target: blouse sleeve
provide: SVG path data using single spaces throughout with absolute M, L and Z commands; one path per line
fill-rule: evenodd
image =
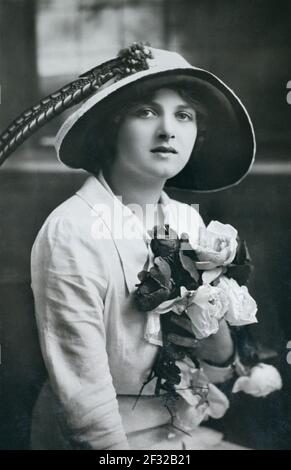
M 52 387 L 61 405 L 63 426 L 74 448 L 97 449 L 127 449 L 128 445 L 126 435 L 123 428 L 108 362 L 103 314 L 103 307 L 107 289 L 106 268 L 101 248 L 92 252 L 92 247 L 82 234 L 82 228 L 68 220 L 54 218 L 44 225 L 34 244 L 31 261 L 32 279 L 32 288 L 34 293 L 36 316 L 42 352 Z

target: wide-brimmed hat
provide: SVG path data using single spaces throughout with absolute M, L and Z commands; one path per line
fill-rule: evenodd
M 98 171 L 98 160 L 101 156 L 96 155 L 96 147 L 91 143 L 104 135 L 104 124 L 107 115 L 121 109 L 135 92 L 135 88 L 152 89 L 175 86 L 183 87 L 207 110 L 207 124 L 202 143 L 198 152 L 195 144 L 192 155 L 184 169 L 175 177 L 167 181 L 167 185 L 175 188 L 199 191 L 213 191 L 226 188 L 239 183 L 249 171 L 254 161 L 255 149 L 255 139 L 253 127 L 249 116 L 243 104 L 234 92 L 220 79 L 208 71 L 192 66 L 180 54 L 135 43 L 112 60 L 98 66 L 82 75 L 75 81 L 42 100 L 13 122 L 8 131 L 0 136 L 0 164 L 14 148 L 30 134 L 57 114 L 77 103 L 84 102 L 63 124 L 56 137 L 56 148 L 59 159 L 70 168 L 90 170 L 94 161 L 94 172 Z
M 101 130 L 106 110 L 116 109 L 116 102 L 121 107 L 124 99 L 129 97 L 136 86 L 144 82 L 145 88 L 150 85 L 157 88 L 174 84 L 192 90 L 195 97 L 207 110 L 207 128 L 203 143 L 198 153 L 193 155 L 183 170 L 174 178 L 168 180 L 167 185 L 182 189 L 202 191 L 212 191 L 228 187 L 240 182 L 250 169 L 254 159 L 255 149 L 255 141 L 253 127 L 249 116 L 244 106 L 234 92 L 221 80 L 213 74 L 205 70 L 192 66 L 178 53 L 148 47 L 144 50 L 149 53 L 145 60 L 149 68 L 139 71 L 135 71 L 127 76 L 115 81 L 114 77 L 65 121 L 56 137 L 56 148 L 60 160 L 70 167 L 90 169 L 90 161 L 97 156 L 91 154 L 95 151 L 89 144 L 89 135 L 93 132 L 98 139 L 98 125 Z

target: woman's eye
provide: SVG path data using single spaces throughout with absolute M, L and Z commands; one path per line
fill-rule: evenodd
M 177 118 L 181 121 L 193 121 L 193 116 L 192 114 L 187 112 L 181 112 L 183 111 L 176 113 Z
M 142 108 L 137 110 L 137 115 L 142 118 L 149 118 L 156 115 L 155 111 L 153 109 L 149 108 Z

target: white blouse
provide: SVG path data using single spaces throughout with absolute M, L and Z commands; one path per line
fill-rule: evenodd
M 77 193 L 54 210 L 44 223 L 34 243 L 31 258 L 31 271 L 36 317 L 42 352 L 49 378 L 40 396 L 34 417 L 38 423 L 32 426 L 42 443 L 34 444 L 42 448 L 73 448 L 112 449 L 149 448 L 150 443 L 164 442 L 170 417 L 160 398 L 154 397 L 155 379 L 144 388 L 142 397 L 133 411 L 132 407 L 135 399 L 156 358 L 158 347 L 145 339 L 146 314 L 136 309 L 132 295 L 138 283 L 137 274 L 148 265 L 150 256 L 149 243 L 141 222 L 111 191 L 101 174 L 99 180 L 91 176 Z M 179 235 L 186 231 L 194 244 L 198 239 L 199 226 L 204 223 L 197 211 L 188 205 L 172 200 L 163 191 L 161 201 L 167 222 Z M 207 373 L 210 378 L 220 382 L 227 378 L 228 369 L 209 367 Z M 61 437 L 57 443 L 56 436 Z

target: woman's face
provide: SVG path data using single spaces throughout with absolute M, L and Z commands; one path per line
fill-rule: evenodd
M 178 174 L 188 162 L 194 146 L 197 134 L 196 114 L 194 108 L 175 91 L 167 88 L 161 88 L 155 92 L 149 101 L 142 102 L 132 107 L 121 123 L 117 139 L 117 156 L 113 166 L 117 174 L 135 175 L 141 175 L 145 178 L 152 177 L 166 180 Z

